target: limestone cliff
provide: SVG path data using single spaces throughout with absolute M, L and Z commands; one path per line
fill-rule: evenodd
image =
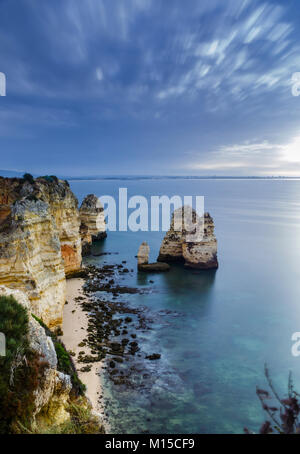
M 30 347 L 39 354 L 42 360 L 48 364 L 44 371 L 44 375 L 34 392 L 34 396 L 32 404 L 32 421 L 29 423 L 34 426 L 35 422 L 51 424 L 60 424 L 67 420 L 70 416 L 67 410 L 68 402 L 72 386 L 70 376 L 62 373 L 57 370 L 57 356 L 52 339 L 46 335 L 45 329 L 31 316 L 31 304 L 26 294 L 18 290 L 9 289 L 4 286 L 0 286 L 0 296 L 13 296 L 17 302 L 27 309 L 29 318 L 29 335 Z
M 50 209 L 50 213 L 54 218 L 58 229 L 62 255 L 64 262 L 66 274 L 70 273 L 79 269 L 81 265 L 82 258 L 81 253 L 80 220 L 78 209 L 78 200 L 70 189 L 68 183 L 63 180 L 54 179 L 51 181 L 43 178 L 39 178 L 35 181 L 38 188 L 38 197 L 48 202 Z
M 166 234 L 161 246 L 158 258 L 158 262 L 178 262 L 183 263 L 186 267 L 202 269 L 214 269 L 218 268 L 217 251 L 217 241 L 214 232 L 214 223 L 209 213 L 205 213 L 203 218 L 199 218 L 194 210 L 190 207 L 185 207 L 174 211 L 171 222 L 170 229 Z M 194 225 L 202 226 L 198 233 L 195 228 L 193 232 L 191 225 L 184 224 L 184 219 Z M 181 230 L 177 226 L 182 226 Z
M 92 244 L 92 237 L 89 231 L 88 226 L 82 223 L 80 227 L 80 231 L 82 250 L 82 255 L 83 257 L 87 256 L 91 254 Z
M 86 430 L 84 422 L 81 428 L 76 414 L 70 416 L 70 399 L 86 411 L 86 426 L 90 431 L 92 424 L 96 433 L 103 431 L 97 418 L 91 414 L 91 406 L 84 394 L 84 388 L 78 377 L 72 360 L 54 333 L 47 329 L 61 325 L 63 308 L 66 298 L 66 274 L 78 270 L 81 265 L 81 239 L 80 220 L 77 200 L 66 181 L 59 180 L 55 177 L 42 177 L 35 180 L 29 175 L 22 179 L 9 179 L 0 177 L 0 296 L 12 296 L 27 309 L 29 317 L 29 337 L 31 349 L 39 354 L 34 356 L 40 358 L 44 374 L 34 390 L 34 397 L 30 411 L 32 421 L 29 421 L 31 427 L 58 426 L 68 420 L 69 430 Z M 89 238 L 89 230 L 83 233 Z M 22 367 L 18 362 L 17 367 Z
M 5 285 L 13 289 L 19 289 L 27 294 L 30 302 L 31 311 L 51 327 L 61 324 L 62 320 L 62 311 L 65 300 L 65 276 L 58 231 L 53 218 L 50 214 L 48 204 L 39 200 L 30 200 L 30 198 L 24 198 L 15 202 L 11 207 L 9 215 L 0 226 L 0 284 Z
M 0 224 L 5 222 L 11 211 L 14 202 L 24 197 L 29 197 L 33 200 L 41 200 L 49 205 L 49 214 L 53 216 L 58 232 L 65 269 L 66 274 L 79 269 L 81 264 L 81 249 L 80 222 L 77 199 L 70 189 L 68 183 L 55 177 L 50 177 L 41 177 L 31 181 L 14 178 L 0 178 Z
M 40 318 L 51 328 L 61 324 L 62 320 L 62 309 L 65 302 L 65 275 L 79 269 L 81 265 L 81 242 L 78 203 L 67 182 L 53 177 L 42 177 L 35 180 L 0 178 L 0 283 L 15 289 L 20 289 L 28 295 L 32 312 Z
M 99 240 L 106 238 L 106 227 L 104 215 L 104 210 L 99 198 L 92 194 L 86 196 L 81 205 L 80 210 L 81 232 L 84 249 L 84 255 L 86 255 L 89 251 L 92 241 Z

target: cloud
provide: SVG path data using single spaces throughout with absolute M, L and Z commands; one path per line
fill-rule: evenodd
M 102 69 L 99 66 L 96 70 L 96 76 L 97 80 L 102 81 L 104 77 Z
M 217 174 L 235 175 L 237 172 L 241 175 L 273 175 L 298 176 L 300 172 L 300 136 L 295 136 L 290 143 L 282 144 L 271 143 L 267 140 L 260 142 L 247 142 L 219 147 L 216 151 L 212 151 L 208 157 L 201 158 L 201 154 L 193 151 L 187 152 L 187 155 L 193 156 L 193 161 L 186 166 L 189 169 Z
M 123 142 L 127 144 L 128 165 L 135 164 L 142 148 L 147 147 L 165 158 L 166 174 L 171 158 L 178 163 L 183 149 L 197 149 L 196 137 L 201 137 L 205 153 L 195 155 L 191 166 L 197 169 L 236 171 L 250 172 L 276 171 L 281 164 L 290 170 L 292 150 L 288 156 L 280 147 L 277 133 L 285 138 L 300 119 L 300 102 L 291 95 L 290 81 L 293 73 L 300 71 L 300 50 L 297 18 L 290 5 L 274 0 L 213 0 L 207 1 L 189 0 L 188 7 L 180 0 L 84 0 L 54 0 L 38 3 L 34 0 L 12 0 L 0 3 L 0 70 L 7 75 L 7 100 L 1 103 L 1 136 L 8 130 L 10 137 L 26 133 L 35 136 L 48 127 L 53 142 L 61 140 L 61 128 L 81 124 L 82 141 L 85 133 L 87 139 L 106 135 L 106 143 L 124 151 Z M 71 143 L 70 149 L 76 149 L 80 145 L 68 134 L 62 139 Z M 242 141 L 254 137 L 263 137 L 263 140 Z M 57 128 L 57 137 L 53 133 L 53 128 Z
M 285 8 L 267 3 L 258 6 L 258 2 L 244 3 L 243 12 L 239 12 L 240 22 L 236 22 L 236 12 L 232 7 L 232 2 L 225 2 L 220 25 L 205 35 L 210 35 L 209 41 L 202 32 L 189 34 L 183 38 L 183 44 L 186 54 L 185 63 L 188 59 L 190 64 L 181 68 L 177 66 L 177 70 L 163 88 L 158 91 L 157 98 L 163 100 L 208 92 L 208 96 L 217 98 L 221 96 L 228 100 L 243 101 L 248 97 L 258 96 L 266 90 L 282 92 L 286 89 L 288 81 L 295 65 L 295 59 L 289 58 L 291 54 L 295 56 L 299 49 L 298 44 L 290 42 L 294 28 L 294 24 L 284 21 Z M 280 54 L 280 58 L 269 58 L 272 54 L 276 55 Z
M 0 60 L 6 62 L 11 81 L 10 88 L 12 93 L 26 93 L 39 96 L 75 98 L 80 92 L 83 98 L 110 96 L 130 102 L 127 98 L 127 89 L 134 90 L 135 86 L 148 86 L 147 99 L 142 91 L 140 95 L 140 103 L 167 102 L 177 98 L 186 99 L 204 96 L 210 101 L 222 96 L 224 102 L 243 101 L 248 97 L 258 96 L 265 90 L 274 91 L 286 88 L 286 81 L 292 72 L 299 46 L 291 41 L 295 26 L 285 18 L 285 8 L 268 2 L 261 4 L 258 0 L 238 2 L 230 0 L 222 2 L 216 0 L 206 3 L 191 0 L 189 8 L 182 8 L 182 2 L 174 0 L 171 6 L 160 0 L 116 0 L 112 2 L 108 0 L 73 0 L 41 2 L 37 8 L 34 0 L 27 0 L 26 5 L 31 5 L 29 21 L 35 39 L 38 44 L 36 49 L 19 40 L 14 30 L 4 29 L 6 46 L 0 46 Z M 100 68 L 95 81 L 91 79 L 92 67 Z M 104 82 L 104 90 L 100 90 L 96 80 Z M 20 0 L 21 7 L 28 13 L 24 2 Z M 104 81 L 103 74 L 114 75 Z M 6 14 L 11 14 L 6 4 Z M 16 69 L 16 62 L 21 70 Z

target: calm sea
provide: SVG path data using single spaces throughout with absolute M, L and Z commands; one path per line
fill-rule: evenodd
M 300 329 L 300 180 L 169 180 L 126 180 L 72 181 L 71 187 L 80 200 L 88 193 L 117 196 L 119 187 L 128 187 L 128 195 L 201 195 L 205 197 L 205 208 L 213 216 L 218 244 L 219 269 L 215 272 L 202 272 L 186 270 L 179 266 L 173 267 L 170 273 L 158 275 L 139 275 L 136 271 L 127 276 L 123 284 L 149 289 L 148 294 L 126 295 L 126 301 L 134 307 L 143 307 L 152 321 L 151 329 L 136 335 L 142 351 L 162 354 L 160 361 L 147 362 L 147 370 L 151 377 L 145 389 L 120 390 L 114 387 L 104 378 L 106 397 L 110 399 L 110 420 L 114 433 L 242 433 L 244 427 L 257 431 L 264 417 L 255 393 L 256 386 L 265 387 L 264 362 L 268 364 L 274 383 L 281 395 L 286 392 L 289 369 L 293 372 L 296 388 L 300 389 L 300 358 L 291 356 L 292 334 Z M 128 267 L 136 269 L 135 255 L 142 241 L 147 241 L 151 248 L 151 259 L 155 262 L 164 232 L 108 232 L 108 238 L 97 248 L 104 252 L 116 252 L 120 254 L 90 259 L 95 263 L 127 261 Z M 143 374 L 142 368 L 135 373 Z

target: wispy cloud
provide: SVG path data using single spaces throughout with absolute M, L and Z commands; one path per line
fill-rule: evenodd
M 300 70 L 300 34 L 293 7 L 278 0 L 212 0 L 208 1 L 190 0 L 186 5 L 180 0 L 72 0 L 40 2 L 33 0 L 11 0 L 0 4 L 0 70 L 7 75 L 7 99 L 0 102 L 0 136 L 10 137 L 11 150 L 20 145 L 12 140 L 22 136 L 40 137 L 60 147 L 68 143 L 70 155 L 81 152 L 78 137 L 91 143 L 91 148 L 85 147 L 91 163 L 94 158 L 93 150 L 100 148 L 114 170 L 113 150 L 121 160 L 126 156 L 128 166 L 141 173 L 145 170 L 143 153 L 156 154 L 151 165 L 154 170 L 157 161 L 158 171 L 168 173 L 170 162 L 177 163 L 180 170 L 184 150 L 202 148 L 191 161 L 190 172 L 203 170 L 253 172 L 290 170 L 291 163 L 279 144 L 284 141 L 292 147 L 287 138 L 289 133 L 297 137 L 296 127 L 300 120 L 300 100 L 292 97 L 290 90 L 291 75 Z M 68 132 L 73 125 L 78 126 L 78 136 Z M 254 137 L 264 137 L 260 140 L 243 141 Z
M 266 140 L 261 142 L 247 142 L 219 147 L 217 150 L 210 152 L 209 157 L 201 158 L 201 154 L 194 151 L 190 151 L 185 154 L 190 157 L 191 161 L 187 164 L 187 168 L 205 172 L 210 171 L 217 174 L 230 174 L 234 175 L 237 173 L 243 175 L 275 175 L 277 174 L 289 176 L 299 176 L 300 170 L 300 135 L 293 138 L 291 142 L 284 144 L 271 143 Z

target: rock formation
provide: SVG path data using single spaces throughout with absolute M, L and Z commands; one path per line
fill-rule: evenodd
M 77 200 L 66 181 L 59 180 L 55 177 L 42 177 L 32 181 L 21 179 L 0 178 L 0 283 L 14 289 L 20 289 L 28 295 L 32 312 L 46 323 L 51 328 L 61 324 L 62 320 L 62 309 L 65 302 L 65 275 L 79 269 L 81 265 L 81 248 L 80 223 Z
M 30 407 L 31 420 L 25 422 L 34 428 L 36 423 L 43 427 L 60 424 L 70 419 L 69 404 L 80 396 L 80 406 L 90 413 L 91 405 L 86 398 L 70 357 L 55 335 L 48 329 L 61 325 L 63 309 L 66 298 L 66 275 L 80 269 L 82 258 L 81 233 L 88 243 L 90 232 L 81 228 L 77 200 L 66 181 L 59 180 L 55 177 L 42 177 L 34 180 L 29 174 L 28 178 L 18 179 L 0 178 L 0 296 L 13 296 L 17 302 L 28 310 L 29 330 L 28 337 L 31 349 L 38 353 L 43 369 L 43 376 L 35 379 L 35 386 Z M 96 422 L 92 415 L 87 424 Z M 95 430 L 101 429 L 97 419 Z M 20 363 L 17 367 L 27 367 Z
M 31 200 L 26 198 L 14 202 L 8 217 L 0 226 L 0 283 L 14 289 L 20 289 L 28 295 L 32 313 L 43 319 L 46 324 L 52 327 L 62 324 L 62 311 L 65 300 L 65 276 L 58 231 L 53 218 L 50 214 L 48 204 L 39 200 Z
M 48 202 L 50 210 L 50 214 L 54 217 L 59 234 L 62 256 L 64 260 L 65 270 L 66 274 L 70 273 L 79 269 L 81 265 L 82 257 L 81 253 L 80 220 L 78 209 L 78 200 L 70 189 L 69 185 L 66 181 L 55 179 L 50 180 L 42 178 L 37 178 L 34 183 L 38 186 L 38 192 L 37 197 Z
M 82 223 L 80 227 L 80 231 L 82 250 L 82 257 L 85 257 L 90 255 L 91 254 L 92 242 L 92 237 L 87 226 L 88 225 L 86 225 Z
M 34 400 L 32 403 L 32 423 L 38 420 L 50 424 L 60 424 L 69 419 L 70 415 L 67 411 L 68 402 L 72 386 L 70 376 L 62 373 L 57 370 L 57 356 L 52 339 L 46 335 L 45 329 L 31 316 L 31 304 L 26 294 L 18 290 L 9 289 L 4 286 L 0 286 L 0 296 L 13 296 L 17 302 L 27 309 L 29 320 L 29 338 L 31 348 L 38 353 L 47 364 L 43 377 L 34 393 Z
M 149 246 L 147 243 L 148 242 L 143 242 L 140 247 L 137 255 L 138 261 L 138 267 L 142 265 L 148 264 L 149 260 L 150 247 Z
M 214 234 L 214 225 L 213 220 L 209 214 L 205 212 L 204 217 L 199 218 L 196 212 L 190 207 L 184 207 L 174 211 L 171 222 L 170 229 L 166 234 L 161 246 L 159 254 L 158 261 L 170 263 L 174 262 L 183 263 L 187 267 L 201 269 L 214 269 L 218 268 L 217 251 L 217 241 Z M 192 230 L 192 226 L 187 224 L 187 220 L 191 224 L 204 227 L 197 233 L 196 229 Z M 184 216 L 186 216 L 186 225 L 184 222 Z
M 70 189 L 68 183 L 55 177 L 40 177 L 31 182 L 23 179 L 11 178 L 0 178 L 0 223 L 3 223 L 9 216 L 14 202 L 24 197 L 31 198 L 31 200 L 40 200 L 48 204 L 49 208 L 49 213 L 54 219 L 58 232 L 65 269 L 66 274 L 79 269 L 81 264 L 81 250 L 80 223 L 77 199 Z
M 137 255 L 138 261 L 138 269 L 139 271 L 148 272 L 160 272 L 169 271 L 170 267 L 167 263 L 148 263 L 149 259 L 150 248 L 147 242 L 143 242 L 140 247 Z
M 84 240 L 85 244 L 89 244 L 88 243 L 87 233 L 91 237 L 91 241 L 100 240 L 106 238 L 106 227 L 104 215 L 104 210 L 99 198 L 92 194 L 90 194 L 84 199 L 80 208 L 80 218 L 82 229 L 84 233 Z

